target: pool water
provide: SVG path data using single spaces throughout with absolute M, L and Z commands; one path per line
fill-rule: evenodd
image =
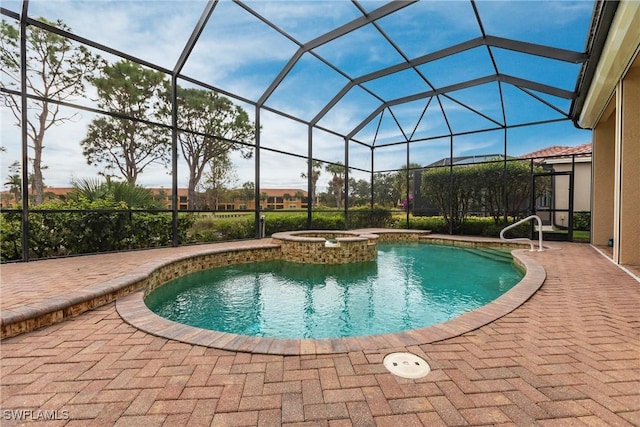
M 174 321 L 207 329 L 244 335 L 286 338 L 331 338 L 379 334 L 419 328 L 442 322 L 484 305 L 497 298 L 521 280 L 523 273 L 513 264 L 511 256 L 490 251 L 424 244 L 380 244 L 377 261 L 342 264 L 303 264 L 280 261 L 271 261 L 227 266 L 194 273 L 176 279 L 156 289 L 145 298 L 146 305 L 157 314 Z

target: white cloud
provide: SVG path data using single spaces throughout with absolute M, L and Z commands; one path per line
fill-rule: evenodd
M 56 1 L 34 0 L 29 3 L 33 15 L 53 20 L 60 18 L 77 34 L 167 68 L 173 68 L 206 4 L 205 0 L 167 1 Z M 220 1 L 182 73 L 254 100 L 260 96 L 299 47 L 229 1 Z M 404 37 L 399 42 L 404 52 L 424 54 L 432 47 L 465 40 L 478 32 L 473 15 L 467 2 L 422 2 L 405 8 L 404 17 L 417 16 L 422 19 L 382 20 L 380 25 L 392 36 Z M 534 41 L 555 25 L 563 31 L 575 23 L 587 22 L 593 2 L 482 2 L 477 3 L 490 35 L 530 34 Z M 351 2 L 322 1 L 266 2 L 248 3 L 303 43 L 360 15 Z M 93 176 L 99 169 L 87 166 L 78 143 L 85 135 L 90 114 L 84 114 L 81 121 L 56 128 L 47 134 L 44 163 L 50 166 L 44 173 L 47 185 L 67 186 L 71 177 Z M 297 75 L 283 83 L 278 92 L 286 96 L 274 96 L 272 104 L 307 119 L 312 117 L 344 86 L 345 80 L 317 72 L 311 76 Z M 330 44 L 321 49 L 332 53 L 331 58 L 355 69 L 361 66 L 375 69 L 388 60 L 387 50 L 371 43 L 370 32 L 362 31 L 343 38 L 340 44 L 345 50 L 337 50 Z M 262 119 L 264 144 L 286 152 L 307 156 L 307 128 L 278 115 L 264 113 Z M 368 94 L 355 94 L 355 90 L 319 123 L 324 126 L 347 134 L 380 104 Z M 261 164 L 263 186 L 307 187 L 300 174 L 306 167 L 306 160 L 295 157 L 264 155 Z M 562 130 L 548 134 L 536 127 L 526 132 L 514 132 L 513 148 L 532 151 L 526 147 L 545 145 L 576 145 L 586 142 L 586 133 L 577 131 L 567 122 Z M 1 137 L 8 151 L 2 154 L 1 178 L 5 181 L 8 165 L 20 156 L 20 132 L 7 121 L 3 110 Z M 314 136 L 314 156 L 328 161 L 344 161 L 344 143 L 339 138 L 316 132 Z M 406 147 L 399 146 L 376 154 L 376 169 L 398 168 L 405 160 Z M 169 187 L 172 179 L 163 168 L 156 168 L 143 173 L 140 184 Z M 419 116 L 424 103 L 417 103 L 394 109 L 406 131 L 412 130 L 411 118 Z M 443 117 L 439 114 L 421 122 L 418 131 L 421 135 L 440 134 L 444 126 Z M 403 138 L 394 122 L 386 122 L 378 134 L 378 141 L 399 141 Z M 254 181 L 253 160 L 238 160 L 238 182 Z M 448 155 L 448 146 L 443 148 L 438 140 L 429 145 L 429 156 Z M 462 144 L 456 147 L 459 153 L 486 148 L 484 143 Z M 373 141 L 374 125 L 365 128 L 356 138 L 369 143 Z M 446 29 L 424 33 L 423 28 L 438 27 L 435 21 L 451 24 Z M 350 63 L 352 53 L 358 53 L 358 61 L 373 61 L 374 65 Z M 478 97 L 481 101 L 473 106 L 484 112 L 487 98 Z M 390 80 L 386 88 L 400 87 L 403 83 Z M 180 186 L 186 186 L 184 173 L 178 177 Z M 424 17 L 434 20 L 431 26 L 424 26 Z M 462 110 L 459 105 L 452 103 L 450 111 Z M 370 10 L 374 5 L 364 1 L 364 7 Z M 253 107 L 247 107 L 251 116 Z

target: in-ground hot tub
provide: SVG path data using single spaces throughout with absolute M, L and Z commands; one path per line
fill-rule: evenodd
M 281 259 L 286 261 L 325 264 L 338 264 L 376 260 L 378 235 L 348 231 L 306 230 L 275 233 L 271 236 L 273 241 L 281 246 Z

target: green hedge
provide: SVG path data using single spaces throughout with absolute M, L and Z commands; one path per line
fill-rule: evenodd
M 30 258 L 34 258 L 167 246 L 171 245 L 171 214 L 138 212 L 127 209 L 120 203 L 99 200 L 91 202 L 48 202 L 29 212 L 29 232 Z M 232 218 L 218 218 L 211 216 L 180 213 L 178 223 L 179 243 L 210 242 L 249 239 L 255 237 L 254 214 Z M 349 228 L 407 228 L 406 214 L 393 215 L 391 210 L 379 208 L 373 209 L 359 208 L 349 210 Z M 21 214 L 3 212 L 0 216 L 0 237 L 2 262 L 21 259 Z M 266 235 L 269 236 L 280 231 L 303 230 L 307 228 L 307 213 L 265 213 Z M 497 237 L 504 224 L 495 222 L 492 217 L 467 217 L 457 230 L 459 234 Z M 317 211 L 312 214 L 311 228 L 323 230 L 342 230 L 345 225 L 343 212 Z M 408 228 L 427 230 L 440 234 L 449 234 L 449 226 L 443 217 L 410 217 Z M 510 237 L 529 236 L 529 224 L 524 224 L 509 233 Z M 72 211 L 59 212 L 40 212 L 44 209 L 53 210 L 67 209 Z M 95 211 L 73 212 L 74 208 Z
M 170 213 L 158 213 L 138 212 L 127 209 L 121 204 L 104 200 L 92 201 L 54 201 L 45 203 L 30 211 L 28 216 L 29 236 L 29 257 L 33 259 L 70 255 L 168 246 L 172 245 L 172 217 Z M 21 226 L 21 213 L 3 212 L 0 218 L 0 239 L 1 258 L 2 262 L 21 259 L 22 255 Z M 192 215 L 180 215 L 178 219 L 178 243 L 187 243 L 187 232 L 193 224 Z M 67 210 L 61 213 L 41 210 Z
M 392 213 L 389 209 L 381 208 L 377 208 L 371 209 L 365 207 L 361 208 L 354 208 L 349 210 L 349 228 L 353 229 L 362 228 L 385 228 L 391 226 L 393 217 Z
M 467 217 L 457 230 L 454 230 L 454 234 L 467 235 L 473 235 L 491 237 L 498 237 L 502 229 L 512 223 L 506 224 L 502 222 L 496 223 L 492 217 Z M 408 229 L 430 230 L 435 234 L 449 234 L 449 226 L 444 217 L 440 216 L 425 217 L 423 216 L 416 217 L 410 216 Z M 524 223 L 506 233 L 508 237 L 529 237 L 530 224 Z M 407 228 L 406 215 L 394 215 L 391 225 L 392 228 Z
M 590 231 L 591 219 L 591 213 L 587 211 L 585 212 L 575 212 L 573 218 L 573 226 L 574 230 L 583 231 Z
M 191 239 L 198 242 L 210 242 L 247 239 L 255 237 L 254 218 L 253 214 L 237 218 L 219 218 L 211 217 L 197 219 L 190 231 Z M 278 232 L 301 230 L 307 229 L 307 213 L 265 213 L 266 237 Z M 341 213 L 331 212 L 314 212 L 312 217 L 311 228 L 323 230 L 337 230 L 344 229 L 344 217 Z

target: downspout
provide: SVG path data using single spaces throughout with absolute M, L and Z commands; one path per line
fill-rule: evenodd
M 609 30 L 614 18 L 620 1 L 596 1 L 591 21 L 591 27 L 589 33 L 589 37 L 586 43 L 585 49 L 588 54 L 588 58 L 582 65 L 574 92 L 576 96 L 572 102 L 569 115 L 577 129 L 584 129 L 579 123 L 579 119 L 590 88 L 608 36 Z

